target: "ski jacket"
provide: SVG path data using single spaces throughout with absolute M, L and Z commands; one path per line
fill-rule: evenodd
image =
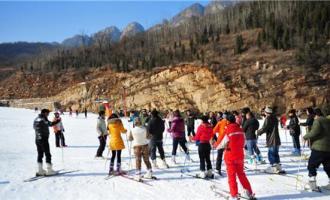
M 255 140 L 256 138 L 256 132 L 259 128 L 259 123 L 257 119 L 253 117 L 252 118 L 245 120 L 245 121 L 242 128 L 243 128 L 244 133 L 245 131 L 245 136 L 247 140 Z
M 158 116 L 156 117 L 152 117 L 148 124 L 147 129 L 148 132 L 151 136 L 151 140 L 157 141 L 158 140 L 162 140 L 163 138 L 163 133 L 165 129 L 165 122 Z
M 312 131 L 311 130 L 313 123 L 314 119 L 314 115 L 310 115 L 312 114 L 308 115 L 308 116 L 305 123 L 300 123 L 301 126 L 306 126 L 308 131 Z
M 110 142 L 109 145 L 110 150 L 121 150 L 125 148 L 125 146 L 121 136 L 121 133 L 126 133 L 127 131 L 124 127 L 121 120 L 117 118 L 112 119 L 108 120 L 108 126 Z
M 183 118 L 179 117 L 174 117 L 172 121 L 171 126 L 167 131 L 171 133 L 173 138 L 184 138 L 185 136 L 185 127 Z
M 201 143 L 207 143 L 209 144 L 211 139 L 213 135 L 212 125 L 208 123 L 203 123 L 199 126 L 198 126 L 196 134 L 193 138 L 193 140 L 198 141 Z
M 99 116 L 97 120 L 97 123 L 96 130 L 98 134 L 98 136 L 103 136 L 107 135 L 107 129 L 105 121 L 105 119 Z
M 185 121 L 187 126 L 187 127 L 192 128 L 196 127 L 195 126 L 195 117 L 193 115 L 189 115 L 186 119 Z
M 224 136 L 224 132 L 225 128 L 229 123 L 230 122 L 226 119 L 224 117 L 222 120 L 217 123 L 217 124 L 213 129 L 213 135 L 217 133 L 218 133 L 218 137 L 216 142 L 212 145 L 216 148 L 219 149 L 219 147 L 218 147 L 220 144 L 222 140 L 220 140 L 221 135 L 223 138 Z
M 306 140 L 310 140 L 311 144 L 311 149 L 313 150 L 326 152 L 330 152 L 330 118 L 321 117 L 319 118 L 314 120 L 311 130 L 303 137 Z
M 149 143 L 149 140 L 147 138 L 147 129 L 143 126 L 136 126 L 129 132 L 128 136 L 130 141 L 132 141 L 132 143 L 133 147 L 138 146 L 140 146 L 145 145 Z
M 64 127 L 62 121 L 62 119 L 60 117 L 56 118 L 56 116 L 53 120 L 53 122 L 60 121 L 55 125 L 53 127 L 54 133 L 56 133 L 60 131 L 63 132 L 64 131 Z
M 279 136 L 278 125 L 278 120 L 275 115 L 270 115 L 266 117 L 263 125 L 262 128 L 257 131 L 257 134 L 260 135 L 266 133 L 266 143 L 267 147 L 279 146 L 281 145 L 281 141 Z
M 47 117 L 43 116 L 44 115 L 39 114 L 37 118 L 34 120 L 33 127 L 35 131 L 36 138 L 36 141 L 44 140 L 48 140 L 49 136 L 49 127 L 54 125 L 58 123 L 57 121 L 53 122 L 50 122 Z
M 224 159 L 227 161 L 242 161 L 244 160 L 244 156 L 245 136 L 243 130 L 237 123 L 231 123 L 226 126 L 226 127 L 224 131 L 224 134 L 219 136 L 218 139 L 221 142 L 226 136 L 227 144 L 225 148 L 225 152 Z
M 299 121 L 297 116 L 292 116 L 291 118 L 290 116 L 289 126 L 288 124 L 287 129 L 289 129 L 290 135 L 295 136 L 300 135 L 300 130 Z
M 286 123 L 286 121 L 287 119 L 285 114 L 283 114 L 280 118 L 281 127 L 285 127 Z

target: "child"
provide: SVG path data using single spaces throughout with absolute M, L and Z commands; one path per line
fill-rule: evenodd
M 212 138 L 213 133 L 212 126 L 208 121 L 208 116 L 202 116 L 202 124 L 198 127 L 197 131 L 196 136 L 193 137 L 193 140 L 198 141 L 198 150 L 200 161 L 200 168 L 201 172 L 197 176 L 201 178 L 214 178 L 214 176 L 212 172 L 212 167 L 210 158 L 210 154 L 211 148 L 210 141 Z M 207 171 L 205 174 L 205 161 L 207 165 Z
M 117 158 L 117 174 L 121 174 L 122 173 L 121 168 L 121 152 L 125 147 L 124 143 L 121 137 L 121 133 L 126 133 L 127 131 L 124 127 L 121 120 L 120 120 L 116 114 L 111 114 L 108 120 L 108 126 L 110 142 L 109 147 L 112 152 L 112 155 L 110 164 L 109 175 L 115 174 L 114 173 L 114 163 L 116 156 Z
M 136 160 L 136 176 L 133 178 L 138 181 L 141 181 L 141 158 L 143 158 L 145 164 L 146 164 L 148 172 L 142 177 L 151 179 L 152 177 L 152 169 L 151 164 L 149 160 L 149 151 L 148 144 L 149 142 L 147 137 L 148 137 L 147 131 L 145 127 L 143 125 L 139 117 L 136 117 L 134 120 L 135 127 L 130 131 L 129 136 L 129 140 L 134 142 L 132 143 L 133 147 Z

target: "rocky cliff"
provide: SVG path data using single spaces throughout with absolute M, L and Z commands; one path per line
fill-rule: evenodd
M 302 108 L 314 105 L 321 105 L 330 98 L 330 66 L 326 65 L 317 70 L 302 70 L 298 67 L 287 66 L 272 64 L 261 61 L 257 61 L 252 64 L 239 64 L 229 67 L 221 67 L 216 64 L 207 67 L 199 64 L 190 63 L 160 68 L 150 72 L 134 71 L 130 73 L 117 73 L 105 68 L 80 72 L 74 72 L 57 75 L 58 79 L 54 79 L 54 74 L 37 77 L 37 75 L 17 74 L 0 83 L 0 99 L 17 99 L 10 100 L 11 106 L 32 108 L 41 106 L 51 107 L 54 102 L 60 102 L 64 107 L 71 106 L 75 109 L 81 109 L 87 106 L 90 110 L 97 111 L 96 99 L 108 99 L 115 109 L 123 109 L 124 95 L 128 109 L 153 108 L 164 109 L 181 109 L 196 108 L 201 111 L 238 109 L 247 106 L 257 110 L 266 105 L 277 105 L 281 111 L 291 108 Z M 9 83 L 16 85 L 11 88 Z M 32 97 L 45 97 L 36 99 Z M 23 97 L 26 99 L 16 100 Z

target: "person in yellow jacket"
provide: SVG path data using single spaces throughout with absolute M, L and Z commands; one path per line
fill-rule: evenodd
M 229 123 L 229 122 L 226 118 L 227 113 L 224 113 L 220 118 L 218 122 L 214 128 L 213 129 L 213 133 L 215 136 L 217 132 L 218 134 L 216 138 L 217 138 L 213 145 L 214 147 L 218 147 L 217 150 L 216 166 L 216 170 L 217 170 L 220 176 L 222 176 L 221 170 L 222 160 L 224 149 L 225 148 L 220 145 L 219 145 L 224 135 L 224 131 L 226 127 Z
M 116 114 L 111 114 L 109 118 L 108 119 L 108 128 L 110 141 L 109 144 L 109 148 L 112 152 L 112 155 L 110 164 L 109 175 L 115 174 L 114 173 L 114 163 L 116 156 L 117 158 L 117 170 L 116 170 L 118 174 L 122 173 L 121 168 L 121 152 L 125 147 L 124 142 L 121 136 L 122 133 L 126 133 L 127 131 L 124 127 L 122 122 Z

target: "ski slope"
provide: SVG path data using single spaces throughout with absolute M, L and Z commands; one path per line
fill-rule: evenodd
M 227 178 L 216 176 L 216 181 L 208 181 L 182 175 L 180 171 L 183 167 L 184 157 L 183 153 L 178 149 L 177 158 L 178 166 L 172 164 L 170 159 L 171 141 L 169 135 L 164 135 L 166 141 L 165 150 L 170 169 L 154 169 L 154 175 L 160 179 L 147 181 L 150 185 L 143 184 L 121 177 L 115 177 L 108 180 L 104 180 L 107 174 L 109 162 L 94 159 L 98 145 L 97 135 L 95 130 L 97 115 L 89 114 L 86 120 L 82 113 L 77 118 L 74 114 L 71 118 L 67 113 L 62 118 L 65 129 L 65 137 L 68 147 L 63 149 L 55 147 L 55 137 L 51 129 L 50 144 L 54 169 L 79 170 L 73 173 L 45 178 L 32 182 L 23 182 L 23 180 L 34 176 L 36 169 L 36 160 L 37 156 L 36 147 L 34 143 L 35 135 L 32 127 L 33 121 L 38 114 L 31 110 L 12 108 L 0 108 L 0 200 L 7 200 L 22 199 L 26 200 L 45 199 L 119 199 L 165 199 L 177 200 L 188 199 L 222 199 L 209 189 L 214 183 L 218 187 L 228 190 Z M 296 174 L 305 182 L 307 181 L 306 161 L 299 162 L 297 157 L 284 156 L 290 154 L 292 144 L 290 136 L 286 138 L 284 130 L 281 130 L 282 145 L 280 151 L 282 166 L 291 177 L 258 173 L 251 171 L 247 171 L 248 178 L 258 199 L 330 199 L 325 193 L 311 193 L 296 188 Z M 192 173 L 198 173 L 199 167 L 197 148 L 194 144 L 189 144 L 190 153 L 194 162 L 188 162 L 187 166 Z M 122 154 L 122 161 L 123 169 L 129 169 L 129 151 L 125 149 Z M 327 184 L 328 180 L 321 166 L 318 175 L 318 182 L 321 186 Z M 265 135 L 259 139 L 259 147 L 266 160 L 267 150 L 265 146 Z M 126 119 L 123 119 L 125 127 L 129 130 L 129 125 Z M 267 167 L 267 165 L 258 165 L 258 169 Z M 126 135 L 122 134 L 126 146 Z M 210 158 L 216 157 L 215 150 Z M 51 113 L 49 119 L 53 119 L 53 113 Z M 308 149 L 304 149 L 304 153 L 309 153 Z M 107 148 L 103 155 L 107 156 Z M 132 159 L 133 167 L 136 160 Z M 256 166 L 248 166 L 253 169 Z

